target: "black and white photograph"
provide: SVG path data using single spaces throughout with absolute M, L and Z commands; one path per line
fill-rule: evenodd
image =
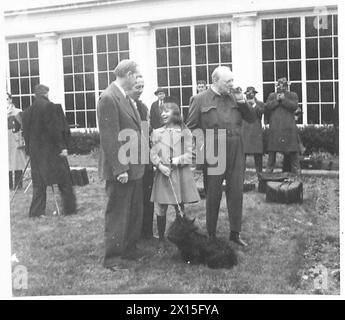
M 341 284 L 340 163 L 339 97 L 345 90 L 339 90 L 339 43 L 345 29 L 341 17 L 341 4 L 336 0 L 14 0 L 2 2 L 1 72 L 2 120 L 1 147 L 1 201 L 3 205 L 1 221 L 2 262 L 8 275 L 2 274 L 9 299 L 68 298 L 104 296 L 129 299 L 167 299 L 176 295 L 185 299 L 273 297 L 277 299 L 341 298 Z M 216 305 L 180 309 L 186 315 L 220 315 Z M 138 317 L 146 311 L 135 305 L 123 315 Z M 146 309 L 156 318 L 162 310 Z

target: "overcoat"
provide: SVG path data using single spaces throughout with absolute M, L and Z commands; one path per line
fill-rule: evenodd
M 159 102 L 158 100 L 154 102 L 153 102 L 150 109 L 150 122 L 152 129 L 157 129 L 163 126 L 163 122 L 161 116 L 162 111 L 160 109 Z
M 57 106 L 47 98 L 43 97 L 37 97 L 32 105 L 23 112 L 23 131 L 25 142 L 25 149 L 31 160 L 31 168 L 38 170 L 46 186 L 54 184 L 61 184 L 71 178 L 68 162 L 65 157 L 60 156 L 61 151 L 67 148 L 67 144 L 61 129 L 57 114 Z
M 263 154 L 263 131 L 261 122 L 265 107 L 264 103 L 256 99 L 255 98 L 255 102 L 252 106 L 255 112 L 255 120 L 253 123 L 249 123 L 243 120 L 243 126 L 242 128 L 243 132 L 244 154 Z
M 270 152 L 299 152 L 298 135 L 298 130 L 296 125 L 294 112 L 298 109 L 298 97 L 296 93 L 287 91 L 284 99 L 280 100 L 277 99 L 278 93 L 271 93 L 268 98 L 266 103 L 266 107 L 269 117 L 269 127 L 267 151 Z
M 12 105 L 8 110 L 7 116 L 8 124 L 8 147 L 9 167 L 9 171 L 15 171 L 24 169 L 28 160 L 25 153 L 24 146 L 24 140 L 22 134 L 22 111 Z

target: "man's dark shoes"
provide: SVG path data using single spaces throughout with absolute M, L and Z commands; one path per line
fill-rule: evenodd
M 235 232 L 231 231 L 229 240 L 243 247 L 247 247 L 249 245 L 244 241 L 242 240 L 239 233 L 237 232 Z

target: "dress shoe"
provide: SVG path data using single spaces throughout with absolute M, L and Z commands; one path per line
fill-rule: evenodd
M 230 237 L 230 241 L 231 241 L 243 247 L 247 247 L 248 245 L 247 243 L 242 240 L 239 233 L 237 232 L 231 232 Z

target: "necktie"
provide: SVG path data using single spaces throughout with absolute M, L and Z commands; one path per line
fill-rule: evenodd
M 129 96 L 126 96 L 127 100 L 128 100 L 129 104 L 130 105 L 135 116 L 138 122 L 140 123 L 140 116 L 137 109 L 134 105 L 132 101 Z

